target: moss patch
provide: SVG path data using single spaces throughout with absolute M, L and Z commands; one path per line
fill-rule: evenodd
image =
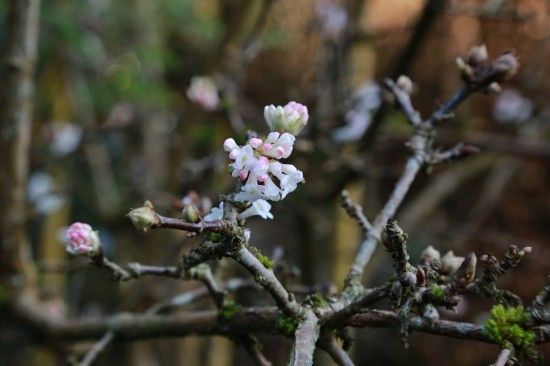
M 293 336 L 298 326 L 298 321 L 292 318 L 284 316 L 281 316 L 276 319 L 276 329 L 281 333 L 289 337 Z
M 257 259 L 261 262 L 263 266 L 269 269 L 272 269 L 274 265 L 274 262 L 267 256 L 262 253 L 258 248 L 254 247 L 250 247 L 250 250 Z
M 529 321 L 529 316 L 522 306 L 512 307 L 508 307 L 498 304 L 491 309 L 491 318 L 485 322 L 483 332 L 484 335 L 504 349 L 513 347 L 516 351 L 530 359 L 538 358 L 538 354 L 534 348 L 535 342 L 535 335 L 533 331 L 525 329 Z
M 222 235 L 219 233 L 215 232 L 211 232 L 209 233 L 208 234 L 208 240 L 214 243 L 218 243 L 222 241 Z
M 239 306 L 232 300 L 226 300 L 223 305 L 219 310 L 219 316 L 220 320 L 225 321 L 227 321 L 231 320 L 238 311 L 239 310 Z
M 310 295 L 306 297 L 305 303 L 310 305 L 311 307 L 316 308 L 322 307 L 326 305 L 327 303 L 326 301 L 321 294 L 317 293 L 315 293 Z
M 443 287 L 434 284 L 431 285 L 431 290 L 434 298 L 438 301 L 442 300 L 444 296 L 444 291 Z

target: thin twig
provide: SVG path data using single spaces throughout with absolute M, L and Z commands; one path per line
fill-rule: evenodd
M 509 360 L 512 355 L 512 351 L 509 349 L 505 349 L 502 349 L 494 365 L 495 366 L 506 366 Z
M 111 331 L 109 331 L 104 334 L 102 338 L 93 345 L 83 358 L 78 364 L 78 366 L 87 366 L 91 365 L 94 360 L 98 357 L 100 353 L 104 351 L 104 350 L 114 338 L 114 333 Z
M 337 365 L 342 366 L 355 366 L 352 360 L 348 354 L 337 342 L 334 337 L 329 337 L 328 339 L 324 339 L 320 340 L 320 346 L 330 355 L 332 359 Z
M 471 87 L 465 86 L 454 94 L 449 100 L 433 113 L 431 117 L 425 122 L 418 126 L 414 135 L 410 141 L 410 145 L 413 149 L 414 153 L 407 161 L 404 172 L 398 181 L 390 197 L 376 218 L 366 238 L 361 244 L 346 279 L 346 287 L 350 287 L 359 280 L 362 275 L 364 268 L 369 261 L 380 239 L 381 233 L 388 219 L 394 216 L 397 210 L 408 192 L 410 187 L 416 176 L 426 161 L 427 152 L 431 149 L 432 143 L 431 137 L 433 126 L 447 115 L 476 90 Z M 407 117 L 413 124 L 414 116 L 408 114 Z M 406 108 L 405 111 L 414 108 Z
M 341 196 L 341 204 L 344 209 L 349 216 L 357 221 L 362 230 L 365 234 L 373 228 L 371 224 L 366 217 L 362 208 L 360 205 L 354 203 L 349 196 L 348 191 L 342 191 Z

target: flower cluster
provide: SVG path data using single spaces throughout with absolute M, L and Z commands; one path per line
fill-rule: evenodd
M 248 140 L 244 146 L 239 146 L 232 137 L 224 141 L 224 150 L 229 153 L 229 159 L 233 161 L 229 166 L 232 176 L 240 179 L 242 183 L 241 191 L 234 196 L 236 201 L 249 201 L 253 202 L 259 199 L 275 201 L 281 200 L 297 188 L 298 183 L 303 182 L 303 173 L 293 165 L 282 163 L 278 160 L 288 158 L 292 152 L 296 134 L 307 124 L 308 116 L 307 107 L 295 102 L 291 102 L 284 106 L 265 106 L 264 115 L 268 124 L 272 131 L 265 139 L 255 137 Z
M 101 250 L 101 243 L 97 232 L 93 230 L 91 226 L 85 223 L 75 222 L 66 230 L 65 237 L 66 251 L 74 255 L 83 255 L 92 256 L 100 254 Z
M 191 79 L 191 83 L 187 91 L 187 95 L 189 99 L 200 106 L 204 109 L 208 111 L 214 110 L 218 107 L 219 103 L 219 99 L 218 92 L 216 85 L 212 79 L 208 77 L 202 77 L 196 76 Z

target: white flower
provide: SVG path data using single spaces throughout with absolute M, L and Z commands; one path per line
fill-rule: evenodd
M 189 99 L 200 106 L 207 111 L 211 111 L 216 109 L 219 104 L 219 100 L 218 91 L 216 85 L 213 80 L 209 77 L 204 77 L 196 76 L 191 79 L 191 83 L 187 91 L 187 95 Z
M 254 201 L 258 199 L 264 199 L 268 200 L 277 201 L 281 199 L 281 191 L 279 187 L 275 184 L 269 175 L 264 175 L 264 182 L 259 182 L 254 179 L 249 179 L 245 185 L 241 188 L 242 192 L 239 192 L 235 197 L 235 201 Z
M 222 202 L 224 201 L 220 202 L 219 207 L 213 207 L 210 212 L 210 213 L 206 215 L 203 219 L 203 220 L 207 222 L 211 222 L 221 220 L 223 219 L 224 207 L 224 203 Z
M 259 216 L 265 219 L 272 219 L 273 217 L 270 211 L 271 206 L 266 200 L 262 199 L 257 199 L 259 200 L 254 201 L 251 206 L 244 211 L 239 214 L 239 218 L 244 219 L 253 216 Z
M 230 164 L 230 169 L 231 167 L 233 177 L 241 177 L 241 180 L 245 180 L 247 175 L 248 177 L 248 172 L 255 166 L 256 160 L 254 156 L 252 147 L 249 145 L 245 145 L 244 147 L 237 149 L 232 150 L 230 154 L 230 158 L 234 158 L 234 163 Z M 244 173 L 244 179 L 242 178 Z
M 279 179 L 281 192 L 281 199 L 285 198 L 287 194 L 293 192 L 297 188 L 297 184 L 303 182 L 303 173 L 299 170 L 293 165 L 289 164 L 282 164 L 277 162 L 270 163 L 269 171 L 271 174 Z
M 284 107 L 271 105 L 264 107 L 264 117 L 268 125 L 272 131 L 287 132 L 293 135 L 297 135 L 307 124 L 309 117 L 307 107 L 299 103 L 291 101 L 286 105 Z

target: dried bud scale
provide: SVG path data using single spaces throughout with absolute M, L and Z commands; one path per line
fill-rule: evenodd
M 460 266 L 453 275 L 451 279 L 451 285 L 457 289 L 465 289 L 467 285 L 474 281 L 477 261 L 476 255 L 474 253 L 470 253 L 462 262 Z

